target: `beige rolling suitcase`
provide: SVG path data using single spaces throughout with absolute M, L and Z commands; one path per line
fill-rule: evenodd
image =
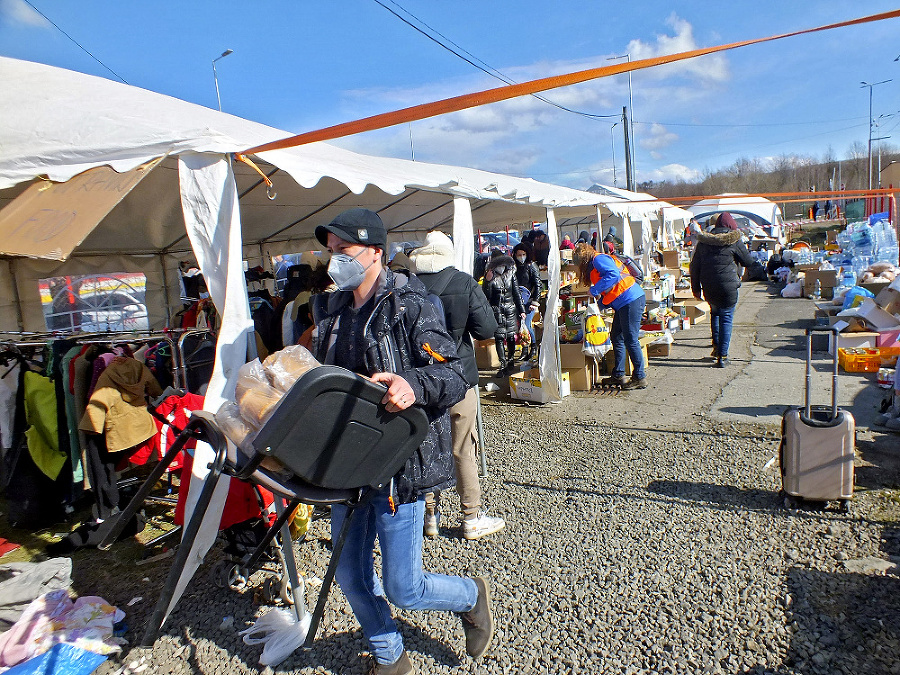
M 800 500 L 825 501 L 839 501 L 842 508 L 846 510 L 853 493 L 854 473 L 855 421 L 851 413 L 837 408 L 838 358 L 837 340 L 835 338 L 832 405 L 810 405 L 810 391 L 812 348 L 811 330 L 806 330 L 807 345 L 805 393 L 804 407 L 790 409 L 783 416 L 780 461 L 782 479 L 786 507 L 796 506 Z

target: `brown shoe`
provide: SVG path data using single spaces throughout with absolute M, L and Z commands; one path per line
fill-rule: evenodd
M 404 651 L 396 662 L 389 664 L 378 664 L 376 661 L 369 675 L 414 675 L 415 669 L 409 658 L 407 653 Z
M 624 390 L 643 389 L 647 389 L 647 383 L 646 378 L 636 379 L 632 378 L 620 387 Z
M 466 651 L 473 658 L 479 658 L 486 652 L 491 642 L 494 630 L 494 626 L 492 614 L 489 585 L 486 579 L 477 576 L 474 580 L 478 589 L 478 596 L 475 606 L 467 612 L 458 614 L 461 618 L 466 640 Z

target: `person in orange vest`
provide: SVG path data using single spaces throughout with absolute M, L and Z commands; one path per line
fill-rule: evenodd
M 615 357 L 615 366 L 611 376 L 601 381 L 603 386 L 618 386 L 626 390 L 647 388 L 646 375 L 639 335 L 646 299 L 643 289 L 620 260 L 611 255 L 599 253 L 588 244 L 578 244 L 574 256 L 579 268 L 579 276 L 582 284 L 590 286 L 590 292 L 603 307 L 612 307 L 614 314 L 610 335 Z M 626 358 L 630 357 L 632 364 L 632 377 L 629 381 L 625 376 Z

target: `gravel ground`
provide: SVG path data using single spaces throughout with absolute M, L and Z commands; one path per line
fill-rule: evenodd
M 646 431 L 610 426 L 591 419 L 566 420 L 565 405 L 534 407 L 487 399 L 483 409 L 491 472 L 484 489 L 491 512 L 507 519 L 506 530 L 477 542 L 466 542 L 457 531 L 455 494 L 445 497 L 441 534 L 425 544 L 426 567 L 439 572 L 488 575 L 492 581 L 497 630 L 491 651 L 477 664 L 465 655 L 460 621 L 452 614 L 396 612 L 413 663 L 421 673 L 729 673 L 827 674 L 900 673 L 900 578 L 895 570 L 877 571 L 863 559 L 900 557 L 897 492 L 874 490 L 859 492 L 849 516 L 832 507 L 786 511 L 778 494 L 780 481 L 775 471 L 762 469 L 778 448 L 778 428 L 719 422 L 698 413 L 684 431 L 670 431 L 672 419 Z M 208 570 L 221 554 L 212 552 L 152 649 L 136 648 L 102 665 L 97 673 L 255 673 L 261 648 L 245 646 L 235 633 L 268 608 L 258 603 L 259 573 L 245 593 L 217 589 Z M 77 554 L 75 588 L 80 594 L 97 593 L 127 610 L 131 639 L 138 640 L 169 562 L 134 567 L 138 547 L 125 543 L 106 554 L 94 551 Z M 333 589 L 315 648 L 293 653 L 275 672 L 318 673 L 364 673 L 369 666 L 364 639 L 339 589 Z M 310 577 L 323 577 L 330 546 L 327 520 L 316 521 L 298 552 L 300 569 Z M 131 607 L 124 607 L 135 595 L 145 598 Z M 222 627 L 224 617 L 233 617 L 233 627 Z

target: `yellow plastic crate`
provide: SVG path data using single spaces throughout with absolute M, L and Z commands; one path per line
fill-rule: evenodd
M 839 364 L 845 372 L 870 372 L 877 373 L 883 365 L 896 364 L 900 351 L 900 347 L 887 347 L 883 348 L 839 348 L 838 353 Z

